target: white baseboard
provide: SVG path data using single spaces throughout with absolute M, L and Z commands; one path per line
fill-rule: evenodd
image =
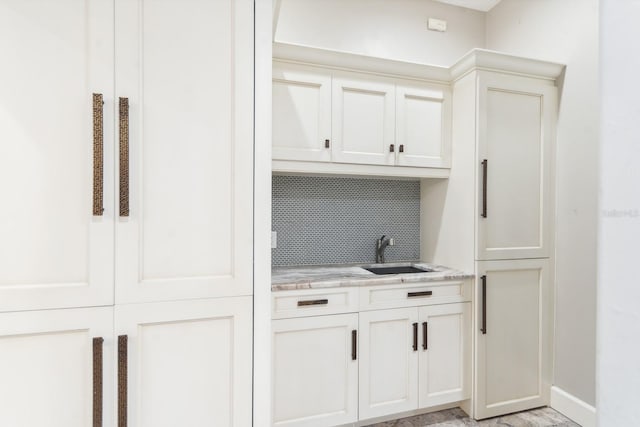
M 551 389 L 550 400 L 550 406 L 557 411 L 584 427 L 596 427 L 596 408 L 586 403 L 572 395 L 557 387 L 553 386 Z

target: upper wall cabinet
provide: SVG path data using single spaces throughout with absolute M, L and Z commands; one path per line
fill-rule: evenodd
M 447 84 L 430 83 L 416 79 L 405 79 L 379 74 L 350 72 L 317 66 L 308 66 L 282 61 L 274 61 L 273 76 L 273 171 L 428 177 L 446 177 L 451 164 L 451 91 Z
M 331 75 L 323 70 L 314 68 L 294 65 L 283 66 L 276 63 L 273 69 L 273 159 L 304 161 L 331 161 Z

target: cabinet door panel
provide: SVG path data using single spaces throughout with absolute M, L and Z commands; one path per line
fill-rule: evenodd
M 396 87 L 396 141 L 398 145 L 398 149 L 396 165 L 402 166 L 425 167 L 450 167 L 451 161 L 451 136 L 450 132 L 451 120 L 450 90 L 444 87 L 414 86 L 399 84 Z
M 140 427 L 198 427 L 207 425 L 234 426 L 251 426 L 251 338 L 251 317 L 252 307 L 251 296 L 219 299 L 123 305 L 116 307 L 116 335 L 128 335 L 128 414 L 131 424 Z
M 273 394 L 273 425 L 320 427 L 343 424 L 357 421 L 358 371 L 358 360 L 352 360 L 352 331 L 358 331 L 358 314 L 345 314 L 273 321 Z
M 395 90 L 393 83 L 382 81 L 367 81 L 345 76 L 334 76 L 332 85 L 333 89 L 332 102 L 332 125 L 333 137 L 332 160 L 341 163 L 354 163 L 378 165 L 393 165 L 395 161 L 395 152 L 390 152 L 390 145 L 395 143 L 395 100 L 394 96 Z
M 471 375 L 471 366 L 470 359 L 471 351 L 470 318 L 471 308 L 470 303 L 462 304 L 448 304 L 420 307 L 420 331 L 422 335 L 420 350 L 420 363 L 419 368 L 420 376 L 419 385 L 420 407 L 423 408 L 468 399 L 471 395 L 470 379 Z
M 0 311 L 112 304 L 113 262 L 113 159 L 113 0 L 87 0 L 35 1 L 7 0 L 0 3 L 0 49 L 4 66 L 0 68 L 0 190 L 3 199 L 0 214 Z M 103 149 L 103 184 L 96 183 L 96 194 L 102 193 L 103 216 L 93 216 L 93 140 L 92 94 L 102 93 L 105 104 L 98 107 L 104 114 L 102 123 Z
M 321 71 L 288 64 L 274 65 L 273 74 L 273 158 L 283 160 L 320 161 L 331 161 L 331 76 Z M 325 140 L 329 140 L 329 147 L 326 146 Z
M 117 221 L 117 282 L 116 299 L 120 302 L 133 302 L 250 294 L 251 287 L 252 233 L 252 170 L 253 148 L 252 136 L 253 68 L 253 2 L 249 0 L 201 1 L 139 1 L 118 0 L 116 9 L 118 66 L 116 72 L 118 97 L 129 97 L 130 171 L 130 214 Z
M 413 349 L 413 324 L 418 322 L 418 308 L 408 308 L 406 309 L 382 310 L 360 313 L 360 383 L 359 406 L 360 420 L 417 409 L 418 405 L 418 351 Z
M 548 270 L 548 260 L 528 260 L 500 261 L 478 263 L 478 322 L 479 326 L 476 331 L 477 352 L 476 357 L 476 418 L 485 418 L 545 405 L 549 403 L 552 333 Z M 482 276 L 486 276 L 486 335 L 478 330 L 482 327 Z
M 552 119 L 555 115 L 556 87 L 505 76 L 482 75 L 480 79 L 479 118 L 479 159 L 478 163 L 479 201 L 483 203 L 483 168 L 480 163 L 487 159 L 486 198 L 487 209 L 486 218 L 478 216 L 478 248 L 477 259 L 482 260 L 548 257 L 550 252 L 552 203 L 551 168 L 554 128 Z
M 112 404 L 113 383 L 111 374 L 113 367 L 112 350 L 113 313 L 111 308 L 81 309 L 53 310 L 0 314 L 0 413 L 0 425 L 15 427 L 45 426 L 50 427 L 84 427 L 92 425 L 93 413 L 93 338 L 103 337 L 103 426 L 113 425 Z

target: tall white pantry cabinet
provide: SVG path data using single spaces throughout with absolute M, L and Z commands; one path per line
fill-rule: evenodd
M 63 427 L 251 425 L 251 378 L 253 223 L 253 0 L 207 1 L 84 0 L 36 1 L 7 0 L 0 3 L 0 48 L 5 66 L 0 68 L 0 379 L 0 425 Z

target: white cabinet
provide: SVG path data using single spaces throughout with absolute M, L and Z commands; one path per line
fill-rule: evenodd
M 418 405 L 418 321 L 418 310 L 414 308 L 403 308 L 405 309 L 379 310 L 360 313 L 360 377 L 359 410 L 360 418 L 365 419 L 417 409 Z
M 115 334 L 118 340 L 118 365 L 126 364 L 128 373 L 127 397 L 125 401 L 118 401 L 119 408 L 126 403 L 130 425 L 140 427 L 171 427 L 175 426 L 196 427 L 205 425 L 252 426 L 251 394 L 252 380 L 252 297 L 229 298 L 125 305 L 117 305 L 115 313 Z M 128 354 L 121 354 L 125 347 Z
M 273 426 L 289 426 L 320 427 L 343 424 L 358 421 L 358 350 L 357 346 L 358 314 L 347 314 L 276 320 L 272 321 L 273 383 L 272 395 L 273 409 Z
M 116 301 L 135 302 L 243 295 L 251 294 L 253 153 L 253 2 L 249 0 L 226 2 L 165 1 L 147 3 L 143 9 L 137 2 L 118 0 L 116 6 L 116 91 L 119 97 L 127 97 L 129 104 L 129 150 L 119 153 L 128 173 L 120 167 L 120 207 L 128 200 L 129 212 L 119 216 L 116 225 Z
M 475 417 L 480 419 L 546 405 L 548 401 L 551 382 L 552 347 L 552 309 L 549 270 L 549 260 L 543 259 L 528 260 L 492 261 L 478 263 L 477 272 L 479 283 L 476 299 L 476 339 L 475 368 L 476 372 L 475 395 Z
M 5 66 L 0 67 L 0 190 L 3 199 L 0 214 L 0 311 L 104 305 L 113 303 L 114 189 L 113 160 L 114 152 L 113 129 L 113 65 L 113 2 L 108 0 L 65 0 L 57 2 L 8 0 L 0 3 L 0 48 Z M 95 160 L 92 140 L 95 130 L 103 139 L 95 146 L 104 161 Z M 101 93 L 104 104 L 97 100 L 94 125 L 92 93 Z M 94 198 L 97 204 L 97 216 L 93 212 Z
M 327 67 L 274 60 L 273 67 L 273 167 L 276 172 L 322 173 L 428 177 L 443 177 L 451 166 L 451 90 L 448 82 L 440 84 L 414 79 L 401 79 L 393 75 L 339 70 L 334 67 Z
M 396 118 L 395 122 L 397 151 L 396 165 L 402 166 L 448 168 L 451 164 L 451 119 L 450 88 L 446 86 L 399 83 L 396 87 Z
M 0 314 L 0 416 L 0 425 L 15 427 L 45 426 L 50 427 L 84 427 L 92 425 L 114 426 L 113 407 L 114 386 L 113 381 L 113 308 L 101 308 L 49 310 Z M 93 424 L 95 410 L 95 421 L 102 420 L 102 424 Z
M 549 257 L 551 253 L 553 207 L 553 154 L 557 97 L 557 89 L 550 81 L 503 75 L 480 71 L 478 79 L 478 149 L 477 153 L 478 169 L 478 181 L 477 252 L 476 260 L 487 260 Z
M 321 69 L 291 64 L 280 64 L 274 62 L 273 73 L 272 111 L 273 145 L 272 159 L 306 161 L 331 161 L 331 74 Z
M 395 88 L 393 81 L 360 78 L 354 75 L 333 75 L 332 118 L 333 142 L 332 158 L 333 162 L 379 165 L 395 165 L 395 137 L 394 133 L 395 125 Z
M 465 400 L 470 397 L 470 303 L 423 306 L 399 309 L 360 312 L 361 353 L 360 362 L 360 418 L 365 419 Z

